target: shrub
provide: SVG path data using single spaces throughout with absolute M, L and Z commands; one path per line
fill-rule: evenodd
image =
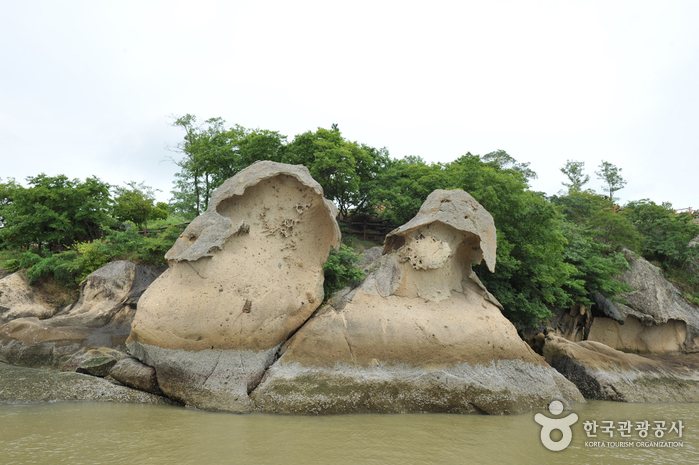
M 326 299 L 330 297 L 333 293 L 364 278 L 364 271 L 356 267 L 356 263 L 360 260 L 360 257 L 354 254 L 352 248 L 342 244 L 339 251 L 331 251 L 327 261 L 323 266 L 325 279 L 324 286 L 324 290 Z

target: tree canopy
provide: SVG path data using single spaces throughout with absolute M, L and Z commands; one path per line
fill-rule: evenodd
M 584 167 L 585 163 L 583 162 L 571 160 L 567 160 L 566 165 L 559 170 L 566 175 L 569 181 L 568 183 L 564 182 L 562 183 L 564 186 L 568 187 L 569 193 L 581 192 L 584 185 L 590 180 L 590 176 L 584 173 Z
M 605 183 L 607 191 L 609 192 L 609 200 L 614 200 L 614 192 L 622 189 L 626 184 L 628 182 L 621 177 L 621 173 L 622 169 L 604 160 L 599 166 L 599 171 L 595 172 L 599 178 Z
M 181 220 L 192 219 L 207 208 L 213 189 L 259 159 L 305 165 L 344 218 L 356 215 L 403 224 L 414 216 L 429 194 L 437 189 L 462 189 L 472 195 L 493 217 L 497 231 L 497 267 L 492 275 L 483 264 L 475 267 L 480 279 L 503 305 L 505 315 L 517 324 L 532 324 L 550 315 L 551 310 L 577 303 L 591 303 L 591 295 L 599 293 L 611 299 L 629 288 L 613 279 L 627 267 L 623 251 L 626 247 L 657 263 L 683 289 L 690 300 L 699 304 L 699 248 L 689 245 L 699 234 L 694 216 L 674 213 L 670 205 L 640 199 L 619 208 L 613 195 L 626 184 L 619 168 L 604 160 L 596 173 L 605 183 L 604 195 L 583 187 L 590 181 L 581 161 L 568 160 L 561 171 L 567 178 L 568 191 L 549 197 L 531 190 L 529 182 L 537 176 L 527 163 L 522 163 L 502 149 L 478 156 L 469 152 L 449 163 L 429 163 L 417 155 L 393 160 L 385 148 L 379 149 L 345 138 L 336 124 L 296 135 L 289 143 L 286 136 L 271 130 L 229 126 L 221 117 L 201 121 L 189 114 L 174 119 L 173 124 L 185 132 L 176 149 L 181 155 L 173 160 L 179 167 L 169 205 L 155 202 L 154 191 L 142 182 L 113 187 L 94 177 L 81 180 L 43 174 L 27 178 L 26 188 L 12 178 L 0 183 L 0 249 L 24 250 L 6 263 L 13 269 L 27 266 L 30 279 L 51 275 L 73 284 L 108 260 L 124 257 L 158 264 L 181 230 L 174 227 L 156 236 L 136 236 L 136 227 L 125 231 L 113 230 L 117 220 L 133 222 L 139 229 L 174 212 Z M 355 275 L 346 249 L 327 264 L 328 285 L 339 286 Z
M 26 178 L 29 187 L 24 187 L 13 181 L 4 183 L 0 188 L 0 195 L 4 196 L 0 203 L 0 214 L 3 226 L 0 230 L 0 242 L 17 247 L 25 247 L 33 244 L 40 248 L 44 245 L 51 247 L 59 246 L 68 246 L 77 241 L 93 240 L 100 237 L 102 230 L 109 218 L 107 213 L 110 186 L 95 177 L 88 178 L 83 181 L 76 179 L 70 179 L 63 175 L 51 176 L 41 175 Z
M 138 184 L 134 181 L 125 183 L 128 187 L 114 187 L 115 195 L 112 211 L 115 218 L 121 221 L 132 221 L 139 229 L 143 227 L 147 230 L 148 220 L 163 219 L 168 217 L 167 204 L 160 202 L 155 205 L 155 195 L 153 189 L 142 182 Z

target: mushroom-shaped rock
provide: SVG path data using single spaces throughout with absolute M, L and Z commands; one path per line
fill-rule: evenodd
M 467 252 L 466 261 L 478 263 L 484 258 L 490 271 L 494 271 L 496 259 L 496 231 L 493 219 L 489 212 L 468 193 L 459 189 L 454 190 L 436 190 L 431 193 L 421 207 L 417 215 L 404 225 L 389 233 L 386 237 L 384 253 L 388 253 L 404 244 L 406 238 L 416 237 L 411 233 L 422 227 L 435 223 L 441 223 L 450 227 L 463 234 L 468 238 L 472 250 Z
M 565 402 L 584 401 L 578 390 L 520 339 L 513 325 L 501 315 L 498 301 L 488 293 L 470 268 L 484 256 L 490 267 L 494 267 L 496 238 L 492 217 L 466 192 L 454 190 L 432 192 L 415 219 L 388 235 L 383 256 L 376 262 L 378 267 L 359 287 L 331 307 L 327 306 L 301 328 L 282 349 L 282 355 L 266 373 L 262 383 L 250 394 L 258 410 L 276 413 L 305 414 L 380 412 L 515 413 L 547 406 L 553 399 Z
M 166 395 L 198 408 L 243 411 L 250 411 L 249 391 L 257 385 L 267 367 L 271 364 L 280 345 L 310 317 L 323 300 L 323 265 L 332 247 L 339 247 L 340 236 L 334 205 L 324 199 L 322 189 L 305 167 L 264 161 L 255 163 L 221 185 L 213 194 L 207 211 L 190 224 L 167 254 L 169 268 L 141 297 L 128 344 L 132 354 L 146 364 L 155 368 L 159 386 Z

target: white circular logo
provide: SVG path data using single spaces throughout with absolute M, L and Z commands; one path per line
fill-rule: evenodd
M 577 414 L 573 413 L 565 417 L 557 418 L 550 418 L 540 413 L 534 416 L 536 422 L 542 426 L 540 438 L 543 445 L 548 449 L 552 451 L 560 451 L 568 447 L 572 440 L 572 432 L 571 427 L 578 419 Z M 552 401 L 549 406 L 549 412 L 555 416 L 560 415 L 563 411 L 563 404 L 559 401 Z M 562 438 L 556 442 L 551 439 L 551 433 L 555 430 L 559 430 L 562 434 Z

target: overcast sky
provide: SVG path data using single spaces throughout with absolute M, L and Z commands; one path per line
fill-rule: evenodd
M 179 154 L 167 150 L 182 140 L 183 132 L 171 126 L 172 115 L 194 114 L 201 119 L 221 116 L 230 124 L 276 130 L 289 137 L 337 122 L 345 138 L 388 150 L 394 158 L 417 154 L 429 161 L 449 162 L 467 152 L 483 154 L 502 148 L 520 162 L 528 162 L 539 176 L 532 188 L 554 195 L 566 178 L 559 170 L 568 159 L 584 161 L 592 189 L 603 190 L 594 173 L 603 159 L 620 167 L 628 185 L 618 193 L 623 202 L 644 198 L 698 209 L 699 142 L 699 1 L 406 1 L 126 1 L 0 1 L 0 177 L 20 180 L 41 173 L 81 178 L 94 175 L 114 185 L 133 180 L 161 189 L 158 200 L 167 200 L 176 167 L 168 158 Z

